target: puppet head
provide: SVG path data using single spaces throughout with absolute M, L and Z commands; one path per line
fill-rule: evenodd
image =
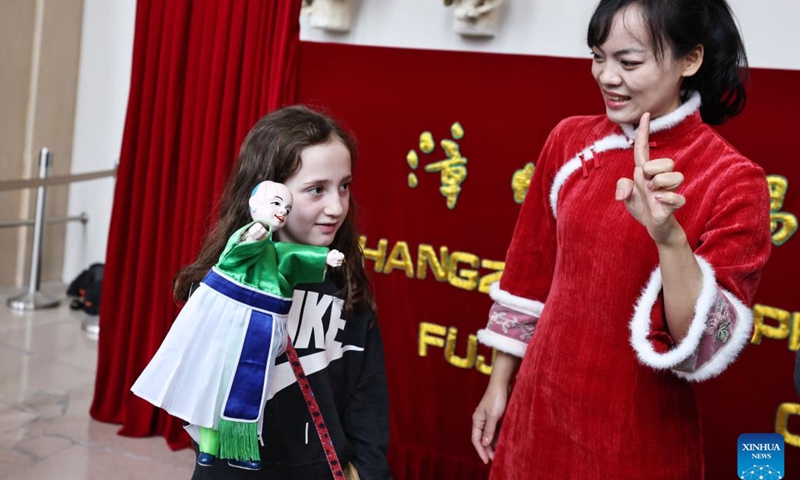
M 292 209 L 293 197 L 289 189 L 283 184 L 271 181 L 265 181 L 260 183 L 253 189 L 249 202 L 250 212 L 253 219 L 254 220 L 271 227 L 273 231 L 280 229 L 285 225 L 286 218 Z

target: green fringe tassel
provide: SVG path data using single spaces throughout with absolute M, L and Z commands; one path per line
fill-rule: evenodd
M 218 426 L 220 451 L 220 458 L 232 459 L 243 461 L 260 461 L 258 445 L 257 422 L 235 422 L 221 419 Z

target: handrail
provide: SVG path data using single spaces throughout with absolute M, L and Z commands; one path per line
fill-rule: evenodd
M 79 215 L 73 216 L 44 218 L 44 223 L 48 224 L 59 223 L 66 223 L 76 221 L 86 224 L 90 218 L 86 212 L 81 212 Z M 14 221 L 8 221 L 0 222 L 0 228 L 5 228 L 25 226 L 35 226 L 35 220 L 16 220 Z
M 116 176 L 117 168 L 112 169 L 87 173 L 56 176 L 44 178 L 36 178 L 16 180 L 0 181 L 0 191 L 15 190 L 19 189 L 36 188 L 43 186 L 50 186 L 108 177 Z

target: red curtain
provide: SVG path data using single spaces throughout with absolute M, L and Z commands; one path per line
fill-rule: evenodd
M 300 1 L 264 0 L 251 2 L 206 0 L 139 0 L 137 8 L 131 86 L 110 230 L 100 316 L 101 330 L 95 393 L 90 413 L 97 420 L 122 424 L 119 434 L 131 436 L 163 435 L 172 449 L 189 445 L 180 421 L 133 395 L 129 389 L 163 340 L 179 309 L 172 297 L 171 279 L 178 270 L 193 259 L 216 213 L 215 199 L 219 194 L 243 138 L 258 118 L 269 111 L 294 102 L 296 89 Z

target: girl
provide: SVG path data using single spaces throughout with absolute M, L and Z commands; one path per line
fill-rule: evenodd
M 747 72 L 743 43 L 725 0 L 601 0 L 588 28 L 588 42 L 593 54 L 592 72 L 606 105 L 606 116 L 568 118 L 555 127 L 544 146 L 508 251 L 504 276 L 491 292 L 494 300 L 487 328 L 479 333 L 479 340 L 499 350 L 488 387 L 473 416 L 472 442 L 485 463 L 493 459 L 492 479 L 523 479 L 533 471 L 552 473 L 559 478 L 588 480 L 604 478 L 699 479 L 703 477 L 703 440 L 691 384 L 720 374 L 733 360 L 749 339 L 752 322 L 749 308 L 770 249 L 769 198 L 764 172 L 723 140 L 709 125 L 719 124 L 742 111 L 746 97 L 740 74 Z M 517 365 L 519 369 L 508 408 L 506 404 Z M 501 417 L 503 424 L 495 451 L 496 434 Z
M 196 261 L 175 277 L 175 298 L 185 301 L 193 284 L 197 284 L 216 262 L 231 234 L 248 221 L 248 200 L 255 185 L 266 179 L 286 184 L 293 196 L 293 206 L 283 228 L 275 233 L 275 240 L 329 247 L 343 253 L 346 261 L 341 267 L 329 271 L 323 283 L 301 285 L 296 288 L 288 318 L 287 329 L 299 361 L 288 362 L 285 354 L 277 358 L 263 418 L 262 443 L 259 450 L 262 467 L 259 471 L 242 470 L 219 460 L 208 466 L 196 466 L 193 479 L 319 479 L 332 478 L 331 466 L 322 445 L 323 441 L 332 443 L 340 463 L 349 475 L 359 475 L 363 480 L 391 478 L 385 452 L 388 445 L 388 399 L 380 333 L 375 318 L 375 307 L 362 262 L 355 225 L 355 206 L 349 192 L 356 151 L 352 139 L 330 118 L 305 107 L 295 106 L 276 111 L 259 120 L 244 140 L 237 163 L 224 189 L 220 202 L 220 217 L 215 228 L 207 236 Z M 297 378 L 307 382 L 318 408 L 313 417 Z M 304 373 L 296 377 L 292 367 L 300 363 Z

